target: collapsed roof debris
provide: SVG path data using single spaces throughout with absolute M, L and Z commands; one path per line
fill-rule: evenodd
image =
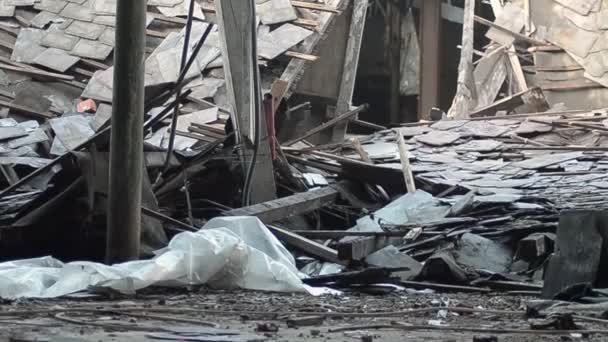
M 454 104 L 446 113 L 433 109 L 442 119 L 385 126 L 360 120 L 359 114 L 376 110 L 372 105 L 351 105 L 368 1 L 329 1 L 257 0 L 255 26 L 265 132 L 258 143 L 244 123 L 254 116 L 242 118 L 252 101 L 243 59 L 233 49 L 220 1 L 196 0 L 189 44 L 186 39 L 190 0 L 148 0 L 145 71 L 144 178 L 142 186 L 142 260 L 107 266 L 90 260 L 103 259 L 109 187 L 109 149 L 114 81 L 113 59 L 117 0 L 0 0 L 0 137 L 0 250 L 0 299 L 145 296 L 168 286 L 215 297 L 214 289 L 228 290 L 233 310 L 218 310 L 218 303 L 190 307 L 198 313 L 239 315 L 243 321 L 260 317 L 286 321 L 288 328 L 328 325 L 327 334 L 374 329 L 431 330 L 499 334 L 590 336 L 608 334 L 603 319 L 571 314 L 576 311 L 606 311 L 607 281 L 600 271 L 606 263 L 606 190 L 608 186 L 608 81 L 603 59 L 608 1 L 548 0 L 489 1 L 494 20 L 476 16 L 475 0 L 464 1 L 462 55 Z M 147 301 L 146 306 L 125 304 L 112 309 L 102 305 L 21 312 L 0 309 L 0 316 L 17 317 L 55 313 L 54 319 L 74 324 L 146 333 L 142 338 L 255 341 L 279 332 L 276 324 L 259 323 L 253 335 L 221 329 L 218 324 L 150 313 L 186 314 L 185 307 L 164 308 Z M 320 60 L 317 45 L 346 12 L 344 64 L 336 99 L 317 126 L 277 139 L 274 115 L 296 115 L 318 109 L 310 102 L 285 103 L 308 64 Z M 411 49 L 395 66 L 405 74 L 399 81 L 399 94 L 418 94 L 420 86 L 415 11 L 410 7 L 398 27 L 406 38 L 397 45 Z M 272 185 L 253 179 L 273 195 L 268 200 L 251 200 L 246 191 L 253 151 L 262 156 Z M 424 322 L 356 325 L 328 320 L 338 318 L 378 320 L 417 313 Z M 299 293 L 324 298 L 318 309 L 305 297 L 306 310 L 289 312 L 285 298 L 298 298 Z M 124 322 L 125 317 L 191 324 L 183 329 Z M 359 295 L 383 295 L 393 301 L 368 311 Z M 488 314 L 520 317 L 503 326 L 486 327 Z M 334 305 L 332 296 L 342 296 L 340 306 L 352 300 L 343 294 L 356 292 L 356 313 Z M 474 32 L 482 26 L 489 43 L 483 51 L 475 51 Z M 246 293 L 242 304 L 236 289 L 293 293 L 293 297 Z M 397 311 L 386 306 L 402 307 L 409 295 L 426 306 Z M 332 129 L 331 141 L 313 145 L 311 137 Z M 167 157 L 171 138 L 171 115 L 176 111 L 174 151 Z M 349 123 L 357 123 L 365 134 L 344 134 Z M 119 323 L 92 320 L 103 314 L 112 315 Z M 65 316 L 68 312 L 91 316 L 77 319 Z M 452 324 L 461 318 L 476 327 Z M 251 311 L 261 301 L 267 302 L 263 310 Z M 181 69 L 183 60 L 192 62 L 187 70 Z M 497 340 L 492 336 L 472 340 Z

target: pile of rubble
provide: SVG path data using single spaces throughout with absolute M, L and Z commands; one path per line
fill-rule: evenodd
M 7 229 L 5 242 L 10 245 L 6 255 L 44 249 L 28 238 L 11 237 L 40 224 L 60 226 L 85 223 L 89 227 L 102 226 L 107 189 L 107 160 L 113 77 L 112 54 L 114 44 L 116 0 L 97 0 L 79 1 L 45 0 L 41 1 L 12 1 L 2 4 L 2 19 L 0 23 L 0 104 L 3 110 L 0 128 L 0 158 L 2 197 L 0 224 Z M 156 194 L 145 190 L 147 209 L 158 211 L 156 196 L 161 198 L 179 187 L 174 181 L 182 166 L 194 163 L 222 143 L 225 133 L 224 125 L 230 113 L 222 58 L 213 2 L 194 2 L 194 20 L 190 37 L 189 59 L 198 51 L 188 72 L 180 78 L 180 64 L 185 35 L 189 1 L 153 1 L 148 4 L 146 78 L 146 167 L 152 178 Z M 258 48 L 264 92 L 268 92 L 280 86 L 285 91 L 303 69 L 303 61 L 315 61 L 317 57 L 310 54 L 338 11 L 338 1 L 323 4 L 272 0 L 258 3 L 256 10 L 259 16 Z M 165 245 L 167 241 L 163 227 L 154 220 L 144 225 L 146 251 L 150 252 Z M 180 111 L 174 148 L 176 155 L 165 163 L 169 134 L 169 116 L 177 105 Z M 74 193 L 82 194 L 84 182 L 91 192 L 69 209 L 60 209 Z M 56 210 L 69 210 L 74 216 L 44 220 Z M 163 183 L 156 182 L 158 171 L 169 168 Z M 171 98 L 178 84 L 184 88 L 179 99 Z M 79 231 L 74 236 L 91 238 L 97 233 Z M 55 236 L 69 237 L 75 232 L 65 232 Z M 94 201 L 92 193 L 105 194 Z M 40 237 L 42 244 L 48 237 Z M 200 50 L 194 50 L 201 43 Z

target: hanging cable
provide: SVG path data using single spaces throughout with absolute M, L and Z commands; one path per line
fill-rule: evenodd
M 190 0 L 190 4 L 189 9 L 184 38 L 184 43 L 182 51 L 180 66 L 180 73 L 184 71 L 188 60 L 188 53 L 190 49 L 190 39 L 192 27 L 193 18 L 194 14 L 194 8 L 195 0 Z M 171 131 L 165 162 L 161 174 L 166 172 L 169 169 L 170 165 L 171 156 L 173 152 L 175 140 L 177 125 L 179 114 L 179 106 L 176 106 L 173 114 L 171 126 Z M 182 88 L 182 84 L 177 84 L 177 95 L 179 98 Z

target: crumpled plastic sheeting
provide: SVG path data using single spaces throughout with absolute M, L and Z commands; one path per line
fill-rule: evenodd
M 92 287 L 109 288 L 124 293 L 133 293 L 138 290 L 152 285 L 161 286 L 180 286 L 206 284 L 218 288 L 239 288 L 257 290 L 288 292 L 314 292 L 301 282 L 293 257 L 272 233 L 256 217 L 228 217 L 212 219 L 199 232 L 186 232 L 176 235 L 165 249 L 158 250 L 154 259 L 128 262 L 111 266 L 90 262 L 79 262 L 63 263 L 51 257 L 23 260 L 0 263 L 0 298 L 12 299 L 25 297 L 36 298 L 53 298 L 86 290 Z
M 423 223 L 439 219 L 444 217 L 449 213 L 450 205 L 444 205 L 441 201 L 425 191 L 417 190 L 416 192 L 405 194 L 374 213 L 363 217 L 357 220 L 357 225 L 347 231 L 378 232 L 382 232 L 379 222 L 387 224 L 394 224 Z M 343 239 L 348 241 L 348 238 Z

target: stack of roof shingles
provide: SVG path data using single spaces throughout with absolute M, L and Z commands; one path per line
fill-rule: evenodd
M 19 174 L 48 163 L 51 157 L 62 155 L 92 136 L 110 118 L 113 80 L 112 55 L 114 44 L 117 0 L 0 0 L 0 46 L 9 53 L 0 57 L 0 105 L 2 117 L 11 116 L 0 121 L 0 168 L 11 168 L 15 165 L 29 165 Z M 217 140 L 208 130 L 197 135 L 190 133 L 191 124 L 207 125 L 218 121 L 218 111 L 228 107 L 220 44 L 220 33 L 214 28 L 187 75 L 185 88 L 192 90 L 191 97 L 195 100 L 180 115 L 178 123 L 177 151 L 188 149 L 199 141 L 210 142 Z M 311 53 L 315 44 L 311 42 L 320 36 L 336 11 L 339 0 L 330 1 L 325 10 L 296 9 L 289 0 L 257 1 L 257 9 L 260 20 L 259 33 L 259 53 L 262 63 L 294 49 L 306 39 L 299 55 Z M 190 0 L 149 0 L 147 18 L 148 37 L 147 41 L 146 86 L 176 81 L 178 77 L 185 33 L 184 25 Z M 205 0 L 195 0 L 195 19 L 192 30 L 190 52 L 214 17 L 206 19 L 203 13 L 215 13 L 213 2 Z M 148 144 L 165 147 L 166 126 L 147 136 Z M 76 103 L 85 99 L 94 99 L 96 103 L 91 113 L 77 113 Z M 265 90 L 283 69 L 262 72 Z M 283 68 L 290 59 L 273 64 L 273 68 Z M 213 106 L 201 105 L 197 100 L 205 99 Z M 309 28 L 317 24 L 317 33 Z M 3 171 L 2 180 L 8 177 Z
M 40 65 L 59 72 L 64 72 L 74 65 L 82 58 L 86 58 L 105 61 L 114 49 L 115 0 L 72 0 L 68 1 L 58 0 L 43 0 L 33 6 L 41 12 L 32 19 L 32 26 L 37 28 L 21 29 L 11 59 L 17 62 Z

